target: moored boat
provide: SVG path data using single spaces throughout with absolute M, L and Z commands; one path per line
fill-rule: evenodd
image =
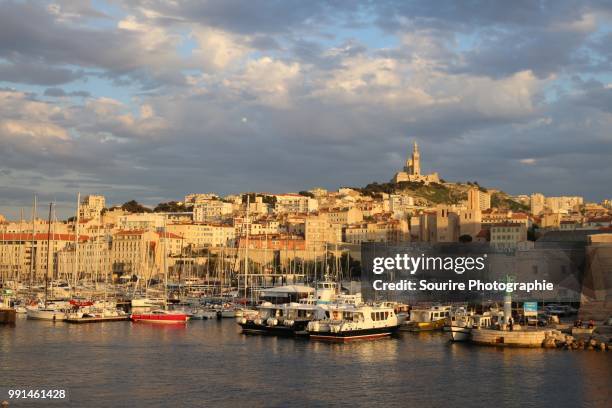
M 398 330 L 400 325 L 396 314 L 392 308 L 387 306 L 374 306 L 361 304 L 357 306 L 351 305 L 342 305 L 328 309 L 321 309 L 317 312 L 323 312 L 325 317 L 308 322 L 307 331 L 310 339 L 335 342 L 343 342 L 359 340 L 370 340 L 379 338 L 389 336 Z
M 433 306 L 427 309 L 413 309 L 410 313 L 410 319 L 402 325 L 402 330 L 418 332 L 423 331 L 427 331 L 440 330 L 450 322 L 450 306 Z
M 179 311 L 173 311 L 160 309 L 156 309 L 149 312 L 138 313 L 134 313 L 130 315 L 130 319 L 134 322 L 158 323 L 167 324 L 183 324 L 187 322 L 189 318 L 187 314 L 183 312 Z

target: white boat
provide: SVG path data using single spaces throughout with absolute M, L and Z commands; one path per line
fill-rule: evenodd
M 323 313 L 323 317 L 310 321 L 307 326 L 307 331 L 310 339 L 327 341 L 342 342 L 357 340 L 369 340 L 388 336 L 397 331 L 400 325 L 396 314 L 393 308 L 385 306 L 358 305 L 358 306 L 345 304 L 345 305 L 332 306 L 325 309 L 319 308 L 316 313 Z
M 62 321 L 66 316 L 66 311 L 52 307 L 41 307 L 43 308 L 35 307 L 26 307 L 27 311 L 26 311 L 28 319 L 41 320 Z
M 484 328 L 490 328 L 492 324 L 492 315 L 488 312 L 486 312 L 481 315 L 475 314 L 474 315 L 468 314 L 461 316 L 456 316 L 456 319 L 450 327 L 451 339 L 456 342 L 462 342 L 470 340 L 472 331 Z
M 163 298 L 150 298 L 146 297 L 144 298 L 135 298 L 131 300 L 131 306 L 134 307 L 156 307 L 163 306 L 166 304 L 166 300 Z

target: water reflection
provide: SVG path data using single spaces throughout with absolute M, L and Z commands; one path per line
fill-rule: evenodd
M 15 328 L 0 328 L 0 376 L 4 385 L 23 386 L 49 386 L 55 384 L 69 388 L 73 405 L 90 407 L 123 406 L 146 407 L 166 405 L 195 406 L 234 406 L 247 403 L 254 406 L 326 406 L 330 405 L 438 406 L 579 406 L 605 402 L 610 388 L 612 353 L 590 352 L 567 352 L 558 350 L 489 348 L 450 343 L 445 333 L 401 333 L 391 339 L 343 344 L 331 344 L 305 340 L 241 334 L 234 321 L 194 321 L 177 326 L 122 322 L 81 325 L 20 320 Z

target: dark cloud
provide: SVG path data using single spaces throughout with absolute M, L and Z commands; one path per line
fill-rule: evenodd
M 386 1 L 364 3 L 325 1 L 170 2 L 150 0 L 120 3 L 120 16 L 110 16 L 88 3 L 62 0 L 57 8 L 35 2 L 3 2 L 0 6 L 0 82 L 46 86 L 41 100 L 33 93 L 0 86 L 0 213 L 28 204 L 34 191 L 63 199 L 68 212 L 75 192 L 105 194 L 112 204 L 134 199 L 150 204 L 200 191 L 231 193 L 249 190 L 284 192 L 320 186 L 331 188 L 389 180 L 402 165 L 414 138 L 421 144 L 424 171 L 438 171 L 446 180 L 473 180 L 514 193 L 582 194 L 597 201 L 609 195 L 609 178 L 612 173 L 612 150 L 610 142 L 612 91 L 607 74 L 612 56 L 610 35 L 604 27 L 612 15 L 605 2 L 525 1 L 518 2 Z M 62 85 L 80 80 L 79 91 L 67 91 Z M 387 45 L 377 36 L 382 33 L 393 40 Z
M 92 94 L 86 91 L 77 91 L 65 92 L 63 89 L 59 88 L 47 88 L 44 92 L 44 96 L 57 97 L 75 96 L 78 97 L 88 97 Z

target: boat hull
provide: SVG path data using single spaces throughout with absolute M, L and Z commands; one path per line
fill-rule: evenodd
M 309 321 L 299 321 L 290 326 L 279 325 L 271 326 L 260 324 L 256 324 L 252 321 L 248 321 L 245 323 L 239 323 L 243 333 L 252 334 L 261 334 L 266 335 L 285 336 L 289 337 L 291 336 L 295 336 L 297 332 L 301 332 L 304 331 Z
M 183 324 L 187 322 L 188 316 L 184 314 L 131 314 L 130 319 L 134 322 L 152 323 L 161 324 Z
M 344 342 L 368 340 L 373 340 L 384 337 L 390 336 L 399 329 L 399 325 L 393 326 L 376 328 L 355 330 L 336 332 L 309 332 L 309 338 L 313 340 L 333 342 Z
M 62 321 L 66 316 L 65 312 L 55 310 L 35 309 L 27 309 L 27 319 L 39 320 Z
M 471 336 L 471 330 L 472 329 L 464 327 L 452 326 L 450 328 L 451 337 L 452 341 L 458 342 L 462 342 L 469 341 L 469 340 Z
M 409 322 L 405 324 L 402 328 L 402 330 L 415 332 L 428 331 L 442 330 L 447 323 L 445 319 L 431 322 Z

